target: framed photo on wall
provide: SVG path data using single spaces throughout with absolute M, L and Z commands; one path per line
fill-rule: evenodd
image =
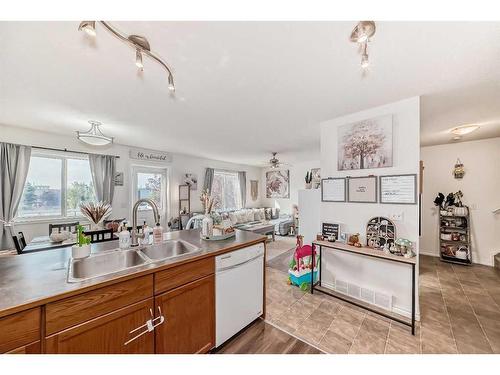
M 380 203 L 385 204 L 408 204 L 412 205 L 417 204 L 417 174 L 403 174 L 401 175 L 392 175 L 380 176 Z
M 359 203 L 377 203 L 377 176 L 368 176 L 366 177 L 350 177 L 347 179 L 348 191 L 348 202 Z
M 321 198 L 322 202 L 346 202 L 346 178 L 328 178 L 321 180 Z

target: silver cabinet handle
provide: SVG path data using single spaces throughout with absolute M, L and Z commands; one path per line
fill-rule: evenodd
M 144 330 L 140 332 L 140 333 L 124 343 L 124 346 L 134 341 L 145 334 L 154 331 L 155 328 L 160 325 L 165 321 L 165 317 L 161 314 L 161 309 L 158 305 L 158 309 L 160 316 L 159 316 L 155 318 L 154 317 L 152 309 L 150 309 L 150 311 L 151 319 L 147 320 L 144 324 L 136 328 L 129 332 L 129 334 L 131 334 L 140 330 L 144 328 Z M 155 324 L 156 323 L 159 319 L 159 322 Z

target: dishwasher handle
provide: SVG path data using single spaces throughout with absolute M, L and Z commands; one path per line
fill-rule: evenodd
M 216 269 L 216 273 L 233 269 L 241 266 L 251 262 L 260 258 L 262 258 L 265 256 L 262 254 L 258 254 L 258 255 L 243 262 L 233 265 L 227 267 L 221 268 Z

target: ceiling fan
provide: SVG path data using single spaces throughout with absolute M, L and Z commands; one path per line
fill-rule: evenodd
M 272 157 L 265 165 L 273 169 L 277 169 L 282 167 L 283 166 L 290 166 L 292 165 L 284 162 L 281 162 L 277 157 L 277 152 L 272 152 Z

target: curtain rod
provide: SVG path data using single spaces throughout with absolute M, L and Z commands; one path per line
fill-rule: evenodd
M 69 150 L 65 148 L 63 149 L 54 148 L 37 146 L 30 146 L 33 148 L 46 150 L 55 151 L 59 151 L 66 152 L 83 154 L 88 155 L 92 153 L 86 152 Z M 107 155 L 109 156 L 113 156 L 118 159 L 120 158 L 120 156 L 114 155 Z

